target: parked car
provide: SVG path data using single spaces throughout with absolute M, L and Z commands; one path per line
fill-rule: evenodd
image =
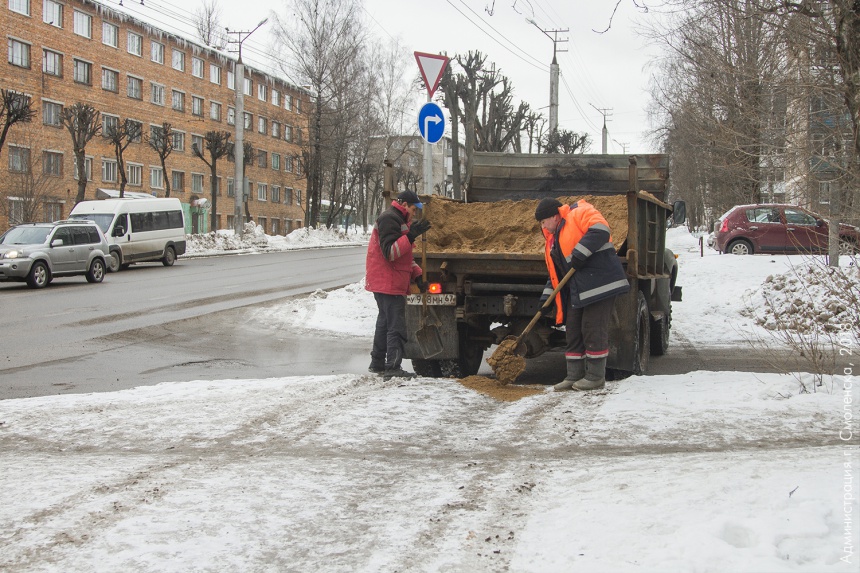
M 822 253 L 828 250 L 829 223 L 824 217 L 799 206 L 780 204 L 757 204 L 736 206 L 731 209 L 716 222 L 714 232 L 714 246 L 719 252 L 741 255 L 759 253 Z M 840 253 L 856 253 L 860 242 L 860 228 L 845 224 L 839 224 Z
M 51 223 L 27 223 L 12 227 L 0 237 L 0 282 L 11 281 L 26 282 L 32 288 L 42 288 L 48 285 L 54 277 L 84 275 L 89 283 L 102 283 L 106 270 L 106 259 L 109 255 L 109 247 L 104 235 L 94 222 L 79 220 L 65 220 Z

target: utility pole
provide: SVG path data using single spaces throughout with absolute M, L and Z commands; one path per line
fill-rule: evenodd
M 592 104 L 588 103 L 593 107 L 600 113 L 603 115 L 602 142 L 602 154 L 608 154 L 608 130 L 606 124 L 607 120 L 607 116 L 612 110 L 612 108 L 598 108 Z
M 557 62 L 557 52 L 567 52 L 558 48 L 558 43 L 563 43 L 568 42 L 568 39 L 558 39 L 558 33 L 567 33 L 569 29 L 553 30 L 543 30 L 533 19 L 527 19 L 527 21 L 536 27 L 550 39 L 553 43 L 553 58 L 550 67 L 550 87 L 549 126 L 550 134 L 558 130 L 558 100 L 559 78 L 559 66 Z
M 622 151 L 626 156 L 627 152 L 627 148 L 629 144 L 630 143 L 622 142 L 617 141 L 619 140 L 613 139 L 613 141 L 617 144 L 622 147 Z
M 243 201 L 246 188 L 244 177 L 244 69 L 241 53 L 242 43 L 255 31 L 267 22 L 269 18 L 264 18 L 252 31 L 230 31 L 229 28 L 225 28 L 228 34 L 234 34 L 238 35 L 238 40 L 227 42 L 231 44 L 238 44 L 238 56 L 235 67 L 234 75 L 235 101 L 236 101 L 234 123 L 235 127 L 234 150 L 235 167 L 234 178 L 234 214 L 233 225 L 236 236 L 241 236 L 244 226 Z

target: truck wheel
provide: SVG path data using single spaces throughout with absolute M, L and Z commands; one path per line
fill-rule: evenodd
M 665 313 L 662 318 L 655 321 L 651 321 L 650 330 L 650 351 L 652 355 L 659 356 L 665 355 L 669 346 L 669 336 L 670 328 L 669 315 Z
M 107 263 L 107 268 L 108 272 L 113 273 L 120 271 L 121 262 L 120 255 L 117 251 L 112 251 L 106 261 Z
M 483 360 L 483 347 L 471 339 L 469 328 L 464 328 L 459 331 L 459 356 L 457 359 L 440 361 L 441 371 L 442 375 L 446 377 L 457 378 L 463 378 L 468 376 L 477 374 Z
M 640 290 L 637 294 L 637 313 L 636 336 L 634 340 L 634 356 L 633 373 L 636 375 L 644 375 L 647 369 L 650 353 L 650 315 L 647 301 L 643 293 Z
M 431 377 L 435 378 L 442 377 L 442 368 L 439 360 L 412 359 L 412 364 L 413 368 L 418 375 L 424 377 Z
M 171 246 L 168 246 L 165 251 L 163 258 L 161 259 L 163 266 L 168 267 L 173 266 L 176 259 L 175 249 Z

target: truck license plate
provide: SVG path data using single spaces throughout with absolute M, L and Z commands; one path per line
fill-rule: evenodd
M 428 305 L 433 305 L 456 306 L 456 294 L 411 294 L 407 296 L 407 304 L 414 305 L 419 305 L 423 304 L 422 297 L 426 297 Z

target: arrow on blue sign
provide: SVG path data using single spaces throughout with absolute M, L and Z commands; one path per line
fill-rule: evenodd
M 418 118 L 419 130 L 423 138 L 433 145 L 440 140 L 444 134 L 445 126 L 444 114 L 439 106 L 431 101 L 422 106 Z

